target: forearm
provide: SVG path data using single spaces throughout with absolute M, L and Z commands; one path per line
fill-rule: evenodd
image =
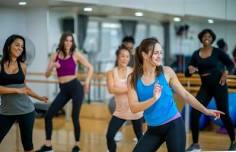
M 186 91 L 186 95 L 184 96 L 186 96 L 184 100 L 188 103 L 195 109 L 205 114 L 207 112 L 207 108 L 202 105 L 194 96 L 187 92 Z
M 93 73 L 93 67 L 92 66 L 90 67 L 89 68 L 86 80 L 85 79 L 85 83 L 89 84 L 91 80 Z
M 145 110 L 155 103 L 155 101 L 154 97 L 151 98 L 145 101 L 141 102 L 131 103 L 130 106 L 132 112 L 135 113 L 141 112 Z
M 34 90 L 29 89 L 28 91 L 28 95 L 38 100 L 41 100 L 41 96 L 40 96 L 33 91 Z
M 0 86 L 0 94 L 10 94 L 17 93 L 16 89 L 18 88 L 12 88 Z
M 48 78 L 50 76 L 53 69 L 53 66 L 49 66 L 46 71 L 45 74 L 46 77 Z
M 128 89 L 127 88 L 115 87 L 110 89 L 109 88 L 109 93 L 114 94 L 123 94 L 128 93 Z

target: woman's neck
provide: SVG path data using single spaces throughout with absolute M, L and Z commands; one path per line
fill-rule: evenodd
M 156 74 L 156 66 L 152 66 L 145 64 L 143 66 L 143 76 L 147 77 L 151 76 L 155 76 Z
M 204 45 L 202 49 L 204 51 L 208 51 L 212 49 L 212 46 L 210 45 Z
M 117 66 L 117 69 L 120 71 L 126 71 L 126 68 L 128 67 L 122 66 Z
M 10 65 L 11 63 L 14 64 L 17 62 L 17 58 L 12 57 L 9 61 Z

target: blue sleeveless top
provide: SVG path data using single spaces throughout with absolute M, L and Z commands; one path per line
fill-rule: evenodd
M 136 89 L 138 97 L 139 102 L 142 102 L 149 99 L 153 97 L 153 93 L 154 85 L 155 83 L 159 83 L 160 84 L 162 88 L 162 92 L 160 98 L 154 104 L 144 111 L 144 117 L 149 127 L 150 126 L 159 126 L 161 125 L 172 118 L 178 113 L 178 109 L 177 108 L 174 100 L 172 91 L 166 79 L 165 78 L 163 71 L 159 76 L 156 77 L 155 82 L 151 83 L 153 84 L 148 85 L 144 84 L 141 79 L 141 78 L 137 80 L 136 85 Z

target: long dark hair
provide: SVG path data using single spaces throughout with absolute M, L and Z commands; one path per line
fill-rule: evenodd
M 59 45 L 58 46 L 57 51 L 61 51 L 62 52 L 64 57 L 66 57 L 67 53 L 66 55 L 65 47 L 64 43 L 67 37 L 72 37 L 72 47 L 70 49 L 70 54 L 73 54 L 74 50 L 75 52 L 76 46 L 74 39 L 73 34 L 69 32 L 64 32 L 66 33 L 63 33 L 60 39 Z
M 4 63 L 7 63 L 7 61 L 9 65 L 10 63 L 11 58 L 10 56 L 11 46 L 13 42 L 17 39 L 21 39 L 23 42 L 23 50 L 21 54 L 17 59 L 17 62 L 25 62 L 26 58 L 26 54 L 25 39 L 23 36 L 14 34 L 14 35 L 9 36 L 5 42 L 3 49 L 3 56 L 1 62 L 1 66 L 3 69 Z
M 144 39 L 136 50 L 135 53 L 135 62 L 133 71 L 130 76 L 131 77 L 131 81 L 130 82 L 132 87 L 136 89 L 136 81 L 142 76 L 143 72 L 143 57 L 142 52 L 146 53 L 147 54 L 151 51 L 153 56 L 153 54 L 155 46 L 156 43 L 160 43 L 159 42 L 156 38 L 147 38 L 145 39 Z M 163 71 L 162 66 L 157 66 L 156 69 L 156 74 L 158 75 Z
M 123 44 L 121 45 L 120 45 L 116 51 L 116 54 L 115 67 L 119 66 L 118 65 L 118 58 L 121 52 L 121 50 L 127 50 L 129 52 L 129 56 L 131 56 L 131 51 Z

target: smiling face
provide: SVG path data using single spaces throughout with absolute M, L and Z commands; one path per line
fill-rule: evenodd
M 117 57 L 117 60 L 118 66 L 125 67 L 128 65 L 130 59 L 130 55 L 129 51 L 125 49 L 121 49 Z
M 73 38 L 71 36 L 67 36 L 64 42 L 64 49 L 68 51 L 70 51 L 71 48 L 73 44 Z
M 10 56 L 14 58 L 18 58 L 22 53 L 24 48 L 24 43 L 22 39 L 18 38 L 17 39 L 16 38 L 14 42 L 13 40 L 13 42 L 10 46 Z
M 148 62 L 150 65 L 155 66 L 160 66 L 162 63 L 163 54 L 163 50 L 160 44 L 158 43 L 156 43 L 152 52 L 152 50 L 149 50 L 148 54 L 145 54 L 144 52 L 143 58 L 145 59 L 144 61 Z
M 213 39 L 210 33 L 208 32 L 204 34 L 203 35 L 201 39 L 202 43 L 204 46 L 208 46 L 212 44 L 213 40 Z

